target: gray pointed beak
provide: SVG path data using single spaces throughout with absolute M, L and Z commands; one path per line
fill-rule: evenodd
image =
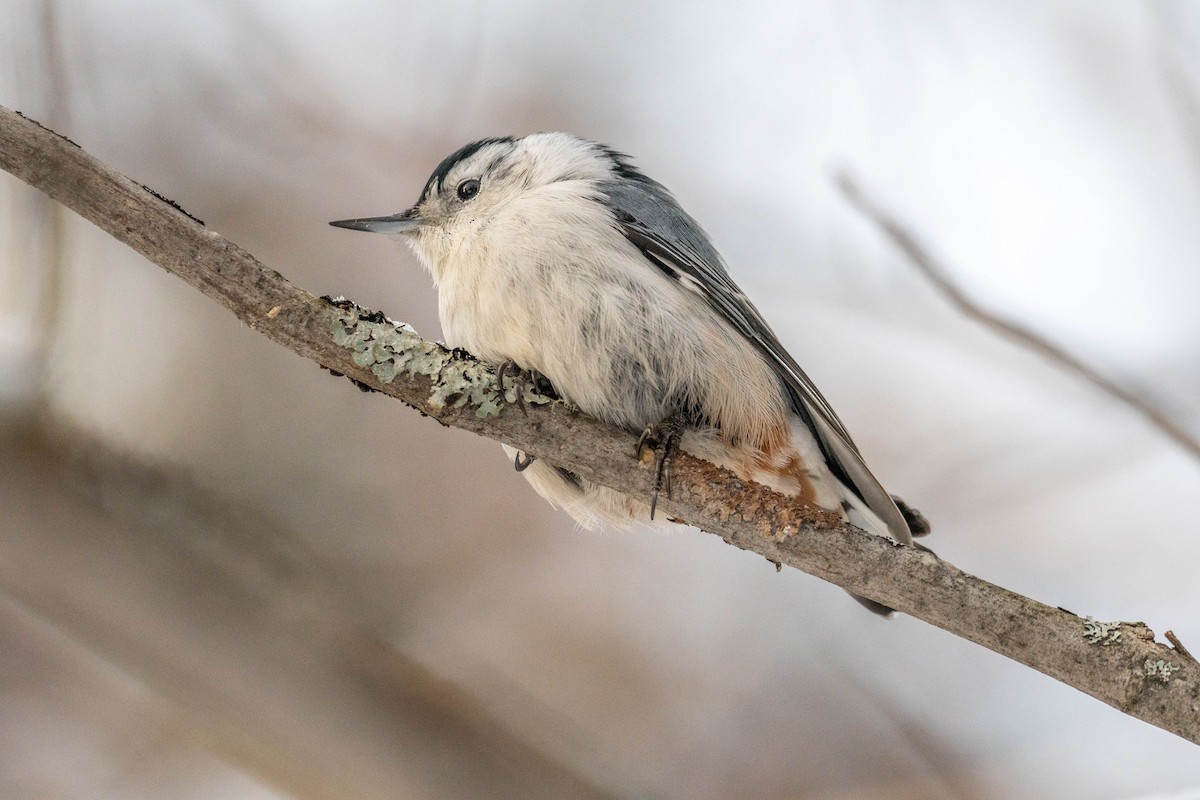
M 397 234 L 404 234 L 413 232 L 423 224 L 423 220 L 418 216 L 416 209 L 412 208 L 402 213 L 388 216 L 331 221 L 329 225 L 347 229 L 378 233 Z

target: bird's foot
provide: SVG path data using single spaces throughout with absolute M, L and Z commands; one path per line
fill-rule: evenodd
M 524 415 L 528 416 L 525 400 L 526 389 L 530 389 L 539 394 L 552 399 L 560 399 L 553 385 L 548 378 L 536 370 L 520 368 L 513 360 L 505 360 L 497 366 L 495 371 L 497 386 L 502 396 L 506 393 L 505 379 L 511 374 L 513 377 L 511 384 L 515 392 L 515 401 Z
M 673 415 L 657 423 L 649 425 L 645 428 L 638 440 L 635 457 L 640 460 L 645 449 L 649 446 L 655 456 L 654 469 L 654 485 L 650 505 L 650 519 L 654 520 L 659 494 L 665 489 L 667 497 L 671 498 L 671 462 L 678 451 L 681 435 L 686 426 L 686 421 L 682 415 Z
M 530 466 L 537 458 L 521 451 L 517 451 L 514 456 L 514 469 L 518 472 L 522 472 Z

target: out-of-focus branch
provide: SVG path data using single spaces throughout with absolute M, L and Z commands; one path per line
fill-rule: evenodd
M 298 288 L 174 206 L 89 157 L 77 145 L 5 109 L 0 112 L 0 166 L 47 193 L 228 308 L 252 328 L 288 348 L 370 388 L 396 398 L 443 423 L 486 435 L 568 469 L 584 478 L 635 496 L 649 497 L 653 482 L 652 469 L 633 460 L 636 436 L 580 415 L 560 403 L 529 404 L 526 413 L 511 413 L 497 393 L 494 376 L 467 354 L 451 353 L 374 313 L 321 300 Z M 719 536 L 731 544 L 817 576 L 1017 660 L 1150 723 L 1200 744 L 1200 667 L 1170 647 L 1153 642 L 1153 633 L 1141 623 L 1099 623 L 1024 597 L 966 573 L 927 552 L 868 535 L 826 512 L 737 477 L 712 465 L 681 453 L 673 465 L 673 496 L 659 501 L 663 513 Z
M 1200 459 L 1200 439 L 1193 435 L 1152 402 L 1103 375 L 1063 348 L 1025 325 L 983 308 L 964 292 L 952 279 L 949 272 L 924 249 L 907 227 L 886 211 L 866 193 L 850 174 L 843 171 L 836 176 L 836 181 L 843 194 L 860 212 L 874 223 L 908 258 L 911 263 L 949 302 L 966 316 L 999 334 L 1033 351 L 1086 381 L 1137 412 L 1195 458 Z
M 295 534 L 257 513 L 204 491 L 184 476 L 124 454 L 78 428 L 52 421 L 0 439 L 0 592 L 152 690 L 188 730 L 216 754 L 300 800 L 487 797 L 514 800 L 573 798 L 607 800 L 619 796 L 596 786 L 513 735 L 480 702 L 401 654 L 366 621 L 374 604 L 346 589 L 354 581 L 322 561 Z
M 32 402 L 35 407 L 43 405 L 48 391 L 47 366 L 54 348 L 62 311 L 66 258 L 66 210 L 51 201 L 36 207 L 42 223 L 40 252 L 42 259 L 37 288 L 38 296 L 37 314 L 42 324 L 38 332 L 35 358 L 41 373 L 37 377 L 36 394 Z M 59 0 L 44 0 L 40 10 L 39 27 L 45 72 L 44 77 L 45 95 L 48 99 L 47 119 L 52 127 L 59 129 L 70 124 L 70 103 L 71 93 L 64 58 L 65 49 L 61 33 L 61 10 Z

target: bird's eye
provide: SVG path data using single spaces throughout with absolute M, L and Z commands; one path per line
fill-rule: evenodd
M 480 189 L 480 181 L 477 179 L 468 179 L 461 182 L 457 187 L 456 192 L 459 199 L 463 201 L 467 201 L 475 197 L 478 193 Z

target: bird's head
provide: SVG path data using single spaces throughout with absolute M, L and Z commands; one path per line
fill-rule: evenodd
M 488 138 L 471 143 L 450 154 L 435 168 L 416 203 L 406 210 L 393 215 L 333 221 L 329 224 L 349 229 L 403 236 L 437 279 L 447 257 L 485 228 L 505 206 L 551 187 L 558 200 L 550 205 L 569 215 L 572 202 L 603 202 L 603 194 L 597 187 L 624 174 L 637 174 L 622 155 L 603 146 L 565 133 L 538 133 L 519 138 L 508 137 Z M 537 236 L 536 229 L 523 232 Z

